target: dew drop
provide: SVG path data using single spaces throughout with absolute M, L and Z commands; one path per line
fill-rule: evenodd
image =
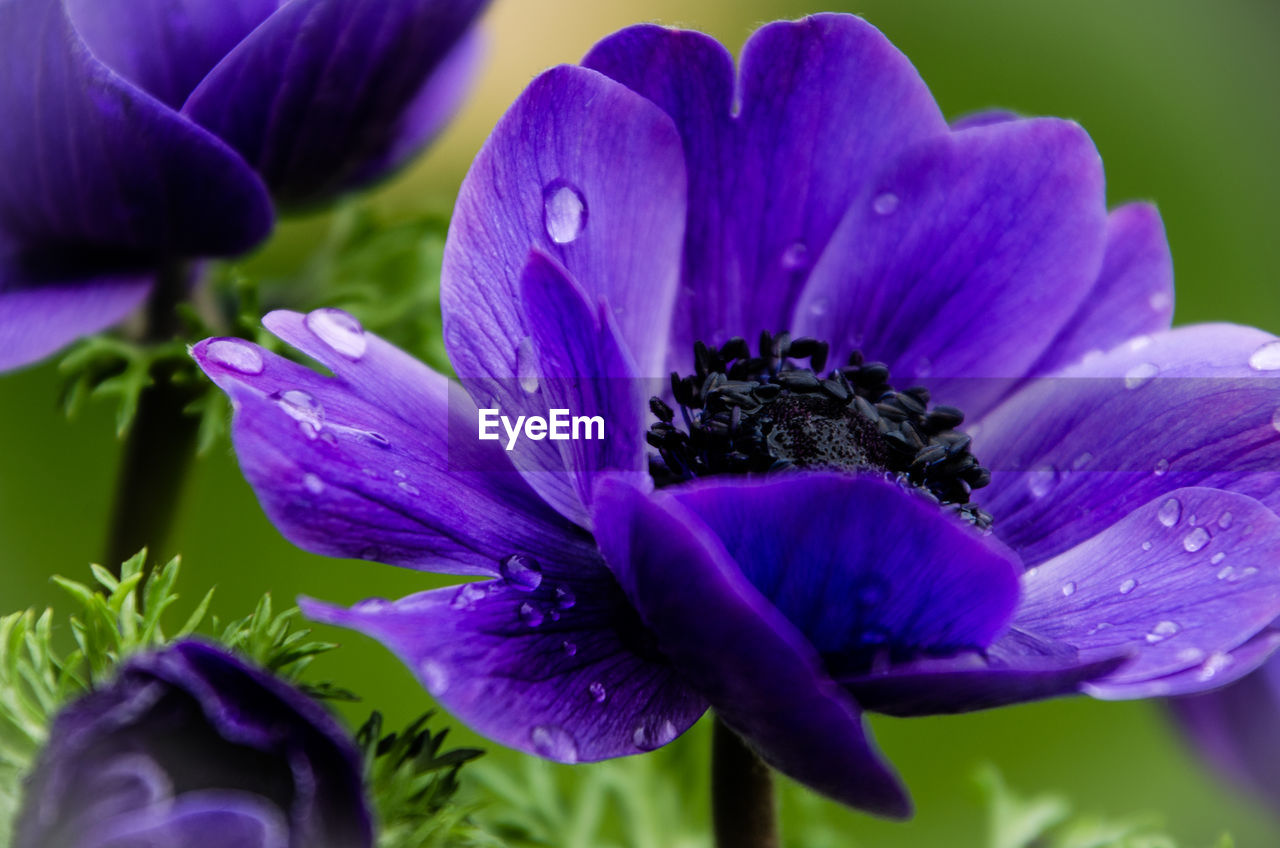
M 1191 647 L 1180 650 L 1176 656 L 1178 661 L 1190 664 L 1198 663 L 1205 659 L 1205 653 L 1202 649 Z
M 403 480 L 397 483 L 397 487 L 403 491 L 411 495 L 416 496 L 421 494 L 420 490 L 417 487 L 410 483 Z
M 820 317 L 826 315 L 830 307 L 830 301 L 826 298 L 820 297 L 814 299 L 811 303 L 808 308 L 809 313 L 815 317 Z
M 1131 390 L 1139 388 L 1149 383 L 1160 371 L 1154 363 L 1144 362 L 1134 366 L 1125 373 L 1124 380 L 1125 387 Z
M 604 703 L 607 698 L 607 691 L 605 686 L 599 681 L 594 681 L 588 688 L 593 700 L 597 703 Z
M 518 614 L 521 621 L 529 627 L 534 628 L 538 627 L 543 623 L 545 616 L 544 612 L 540 608 L 529 602 L 525 602 L 519 607 Z
M 312 473 L 308 473 L 304 475 L 303 481 L 305 488 L 311 493 L 315 495 L 321 494 L 325 489 L 325 485 L 319 476 Z
M 1261 346 L 1250 356 L 1248 363 L 1251 368 L 1257 371 L 1271 371 L 1280 370 L 1280 341 L 1271 341 Z
M 1172 306 L 1172 297 L 1168 291 L 1158 291 L 1152 293 L 1148 299 L 1148 304 L 1153 311 L 1161 312 Z
M 1144 552 L 1152 550 L 1153 544 L 1150 540 L 1147 540 L 1142 543 L 1141 548 Z
M 1057 470 L 1051 466 L 1044 466 L 1031 471 L 1028 476 L 1028 487 L 1033 497 L 1039 499 L 1047 495 L 1054 487 L 1058 480 Z
M 450 683 L 448 672 L 443 665 L 431 659 L 423 660 L 419 667 L 420 675 L 429 693 L 435 696 L 440 696 L 448 690 Z
M 1234 517 L 1231 512 L 1227 511 L 1220 516 L 1217 523 L 1220 528 L 1224 529 L 1228 529 L 1232 524 Z
M 1210 536 L 1207 530 L 1202 527 L 1198 527 L 1187 533 L 1183 540 L 1183 546 L 1187 552 L 1195 553 L 1202 549 L 1210 540 Z
M 1202 682 L 1207 681 L 1212 679 L 1232 665 L 1234 661 L 1233 657 L 1229 654 L 1221 652 L 1213 652 L 1205 661 L 1197 677 Z
M 324 427 L 325 411 L 323 405 L 307 392 L 299 390 L 286 390 L 275 398 L 277 406 L 299 424 L 302 431 L 308 438 L 315 439 Z
M 342 310 L 334 308 L 325 308 L 312 311 L 305 318 L 305 324 L 318 338 L 335 351 L 346 358 L 355 361 L 360 359 L 366 353 L 368 342 L 363 327 L 355 317 Z
M 562 648 L 566 656 L 571 657 L 576 655 L 578 648 L 575 642 L 565 640 L 567 641 L 562 642 Z
M 1155 644 L 1160 642 L 1175 635 L 1179 632 L 1180 628 L 1175 622 L 1164 620 L 1157 623 L 1153 629 L 1146 636 L 1146 641 L 1150 644 Z
M 1061 590 L 1062 594 L 1066 597 L 1073 595 L 1076 591 L 1077 587 L 1074 581 L 1070 581 L 1062 585 Z
M 1227 556 L 1225 552 L 1218 552 L 1213 555 L 1210 559 L 1210 563 L 1213 565 L 1218 565 L 1225 560 L 1226 556 Z
M 890 192 L 885 192 L 876 196 L 873 201 L 873 209 L 877 215 L 886 216 L 893 214 L 897 210 L 900 201 L 898 196 Z
M 560 586 L 555 589 L 555 599 L 557 607 L 562 610 L 566 610 L 572 608 L 576 603 L 576 597 L 572 590 L 565 586 Z
M 1093 454 L 1086 452 L 1077 457 L 1073 462 L 1072 465 L 1073 470 L 1081 470 L 1093 460 Z
M 1137 580 L 1130 578 L 1122 582 L 1119 588 L 1119 592 L 1124 595 L 1126 595 L 1133 591 L 1137 586 Z
M 375 431 L 358 431 L 363 438 L 381 448 L 389 448 L 391 444 L 390 440 L 384 435 Z
M 632 736 L 633 742 L 637 748 L 643 751 L 650 751 L 670 743 L 678 734 L 677 727 L 668 719 L 659 720 L 655 718 L 642 721 L 635 729 Z
M 206 346 L 206 356 L 220 366 L 248 376 L 256 376 L 264 371 L 265 365 L 261 355 L 256 347 L 245 342 L 231 339 L 217 339 Z
M 530 731 L 530 740 L 535 750 L 539 755 L 552 760 L 571 764 L 578 762 L 578 751 L 577 742 L 571 734 L 562 728 L 554 725 L 537 725 Z
M 792 272 L 801 272 L 807 270 L 811 262 L 807 245 L 798 241 L 791 244 L 783 251 L 780 262 L 784 270 Z
M 1163 476 L 1168 470 L 1170 464 L 1168 460 L 1162 458 L 1156 462 L 1153 471 L 1156 476 Z
M 1129 341 L 1127 346 L 1130 352 L 1136 352 L 1144 349 L 1154 343 L 1150 335 L 1142 335 L 1134 338 Z
M 522 339 L 517 348 L 516 355 L 516 369 L 518 381 L 521 388 L 526 394 L 533 394 L 539 390 L 538 364 L 531 337 L 526 336 Z
M 574 187 L 563 181 L 557 180 L 548 185 L 544 190 L 544 224 L 549 238 L 559 246 L 574 242 L 582 233 L 586 226 L 588 213 L 585 200 L 580 192 Z
M 353 605 L 352 610 L 361 613 L 380 613 L 392 607 L 393 603 L 387 599 L 381 598 L 369 598 L 360 601 Z
M 542 581 L 543 577 L 539 563 L 531 557 L 520 554 L 513 554 L 501 560 L 499 564 L 499 571 L 502 578 L 511 586 L 522 591 L 532 591 L 538 588 Z
M 1175 498 L 1168 498 L 1160 507 L 1157 513 L 1157 517 L 1160 523 L 1166 527 L 1172 527 L 1177 524 L 1181 516 L 1181 503 Z

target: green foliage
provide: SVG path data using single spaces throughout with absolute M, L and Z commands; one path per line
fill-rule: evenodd
M 1076 814 L 1066 798 L 1051 794 L 1026 799 L 1011 791 L 994 767 L 988 766 L 979 771 L 976 780 L 989 801 L 990 839 L 988 848 L 1178 848 L 1178 842 L 1161 832 L 1160 823 L 1154 816 L 1142 815 L 1114 819 L 1088 814 Z M 1232 848 L 1233 840 L 1225 833 L 1213 848 Z

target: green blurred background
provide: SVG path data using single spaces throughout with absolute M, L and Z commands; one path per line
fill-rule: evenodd
M 470 158 L 508 103 L 544 66 L 577 60 L 595 40 L 628 23 L 650 20 L 708 30 L 736 51 L 758 22 L 828 9 L 861 12 L 912 58 L 949 117 L 991 106 L 1075 118 L 1093 135 L 1107 166 L 1110 203 L 1153 198 L 1164 214 L 1176 263 L 1178 323 L 1226 319 L 1280 332 L 1280 294 L 1275 291 L 1280 242 L 1276 235 L 1280 137 L 1280 5 L 1269 0 L 1080 2 L 874 0 L 818 6 L 784 0 L 648 0 L 497 0 L 489 16 L 490 60 L 471 103 L 441 141 L 409 171 L 362 202 L 393 218 L 426 210 L 447 211 Z M 1020 792 L 1060 791 L 1081 808 L 1111 815 L 1153 810 L 1185 846 L 1207 845 L 1226 828 L 1242 846 L 1280 845 L 1280 826 L 1264 811 L 1222 786 L 1190 756 L 1156 704 L 1095 702 L 1080 698 L 956 718 L 873 722 L 878 737 L 913 789 L 919 812 L 910 824 L 890 824 L 855 815 L 789 787 L 784 792 L 786 822 L 809 845 L 983 845 L 983 807 L 970 779 L 977 764 L 992 761 Z M 87 576 L 84 565 L 101 554 L 119 450 L 109 404 L 93 404 L 69 422 L 58 409 L 57 368 L 50 364 L 0 378 L 0 609 L 60 602 L 48 575 Z M 303 593 L 347 603 L 368 596 L 398 596 L 438 584 L 432 577 L 369 563 L 327 560 L 295 550 L 265 521 L 224 443 L 193 467 L 171 553 L 183 553 L 188 596 L 217 583 L 216 609 L 225 617 L 244 614 L 265 589 L 282 601 Z M 345 648 L 319 662 L 319 673 L 356 690 L 400 722 L 431 705 L 407 671 L 374 643 L 330 630 Z M 248 266 L 258 273 L 286 274 L 302 262 L 328 228 L 323 217 L 288 223 Z M 695 775 L 703 766 L 704 731 L 655 756 L 655 766 L 692 763 Z M 686 800 L 691 821 L 705 814 L 705 800 L 695 791 Z M 578 767 L 570 779 L 592 780 L 592 767 Z

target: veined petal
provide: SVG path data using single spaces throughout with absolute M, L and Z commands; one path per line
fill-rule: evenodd
M 670 313 L 678 282 L 685 213 L 685 174 L 679 138 L 669 119 L 648 101 L 599 74 L 577 67 L 558 67 L 537 77 L 502 119 L 474 163 L 462 187 L 446 244 L 441 286 L 445 339 L 453 366 L 461 379 L 511 380 L 526 372 L 530 333 L 520 300 L 520 279 L 533 248 L 559 260 L 592 303 L 603 301 L 612 309 L 620 337 L 643 378 L 662 375 Z
M 1023 579 L 1023 600 L 1015 617 L 1014 626 L 1035 636 L 1071 645 L 1085 661 L 1127 654 L 1133 658 L 1113 674 L 1092 684 L 1093 691 L 1124 697 L 1123 685 L 1140 683 L 1199 668 L 1214 655 L 1231 652 L 1265 630 L 1280 614 L 1280 517 L 1250 497 L 1217 489 L 1186 488 L 1172 491 L 1136 509 L 1095 536 L 1028 571 Z M 1211 674 L 1200 682 L 1200 689 L 1216 685 Z
M 0 54 L 7 56 L 0 68 L 0 114 L 12 118 L 0 141 L 0 236 L 25 253 L 58 252 L 71 247 L 82 254 L 99 250 L 119 256 L 198 256 L 238 254 L 255 245 L 271 230 L 272 210 L 263 185 L 245 162 L 222 142 L 117 76 L 92 56 L 69 22 L 62 0 L 11 0 L 0 5 Z
M 1054 118 L 996 123 L 952 133 L 905 150 L 891 165 L 878 170 L 867 193 L 855 200 L 818 262 L 790 322 L 794 333 L 829 340 L 841 356 L 858 349 L 888 364 L 897 382 L 926 384 L 936 396 L 976 417 L 1004 394 L 1010 380 L 1025 376 L 1086 297 L 1102 266 L 1106 219 L 1101 162 L 1091 140 L 1078 125 Z
M 380 641 L 412 669 L 426 689 L 454 714 L 479 733 L 515 748 L 561 762 L 585 762 L 637 753 L 664 745 L 689 728 L 707 708 L 705 702 L 649 644 L 649 637 L 610 574 L 597 559 L 592 570 L 546 558 L 509 566 L 509 579 L 468 584 L 416 594 L 395 602 L 372 600 L 345 609 L 302 598 L 303 611 L 314 620 L 354 629 Z
M 329 378 L 238 339 L 211 339 L 197 344 L 192 353 L 206 373 L 231 397 L 237 410 L 232 433 L 241 467 L 273 523 L 298 546 L 327 555 L 366 558 L 410 567 L 453 573 L 497 573 L 498 560 L 510 554 L 552 548 L 568 559 L 587 562 L 596 558 L 588 535 L 555 514 L 523 481 L 498 443 L 479 441 L 476 410 L 465 394 L 448 380 L 377 337 L 364 333 L 349 315 L 335 310 L 319 310 L 308 315 L 274 312 L 265 321 L 280 336 L 328 366 L 335 375 Z
M 608 38 L 595 47 L 583 62 L 648 97 L 671 115 L 682 135 L 689 172 L 690 200 L 681 294 L 676 306 L 671 367 L 687 371 L 694 341 L 723 342 L 735 334 L 754 339 L 760 331 L 784 329 L 813 262 L 822 254 L 848 204 L 869 192 L 871 177 L 905 145 L 946 132 L 946 125 L 928 90 L 908 60 L 868 23 L 850 15 L 822 14 L 795 22 L 773 22 L 756 31 L 744 47 L 736 93 L 732 57 L 707 36 L 648 26 L 633 27 Z
M 817 654 L 802 634 L 748 581 L 711 529 L 674 498 L 648 494 L 613 478 L 602 480 L 594 502 L 596 536 L 606 561 L 645 625 L 655 635 L 658 650 L 698 689 L 729 727 L 740 733 L 767 763 L 818 791 L 850 805 L 888 816 L 908 816 L 911 804 L 896 776 L 880 757 L 865 734 L 859 708 L 828 677 Z
M 262 175 L 276 200 L 288 204 L 313 204 L 382 174 L 371 173 L 371 162 L 393 163 L 403 158 L 392 153 L 405 142 L 406 132 L 421 132 L 405 125 L 410 113 L 422 107 L 422 88 L 438 69 L 447 68 L 447 80 L 458 83 L 457 66 L 447 62 L 455 46 L 487 5 L 487 0 L 296 0 L 284 4 L 219 62 L 185 101 L 182 112 L 229 143 Z

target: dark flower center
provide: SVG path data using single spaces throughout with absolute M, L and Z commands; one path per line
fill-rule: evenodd
M 991 473 L 970 453 L 970 437 L 956 429 L 964 420 L 963 412 L 951 406 L 930 406 L 930 393 L 921 386 L 898 391 L 890 387 L 888 367 L 881 362 L 867 362 L 855 351 L 847 365 L 824 373 L 829 347 L 825 342 L 764 332 L 755 357 L 744 339 L 736 337 L 718 348 L 695 343 L 695 374 L 683 377 L 672 373 L 672 389 L 684 427 L 676 423 L 676 412 L 658 396 L 649 405 L 659 420 L 647 432 L 647 440 L 660 454 L 651 460 L 650 471 L 658 487 L 715 475 L 763 473 L 794 469 L 882 472 L 913 488 L 982 529 L 990 527 L 993 516 L 969 502 L 971 490 L 988 485 Z

